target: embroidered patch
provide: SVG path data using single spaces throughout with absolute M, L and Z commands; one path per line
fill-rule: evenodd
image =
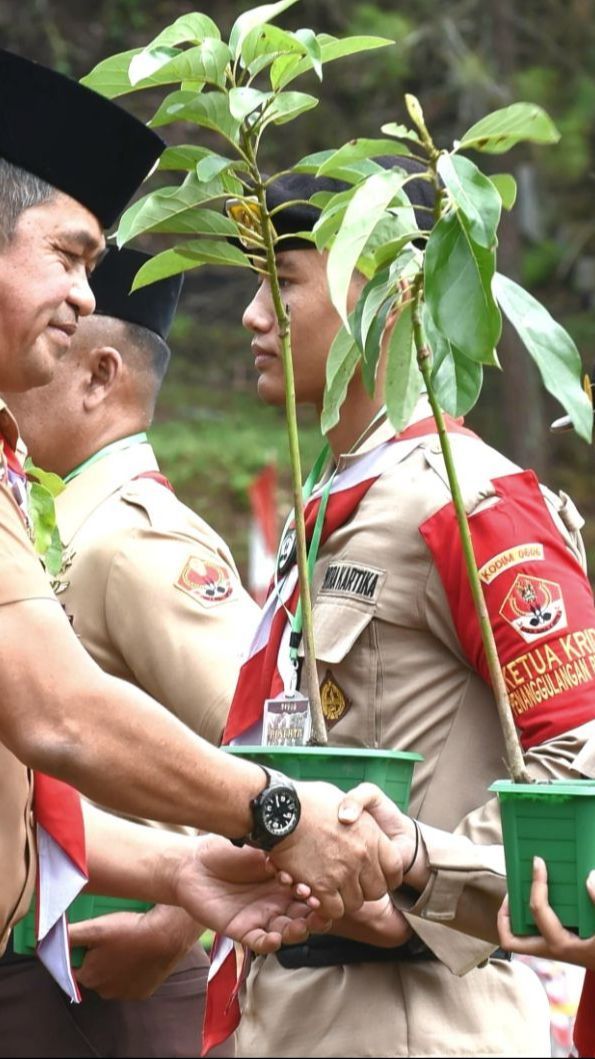
M 572 632 L 530 650 L 506 664 L 502 669 L 508 693 L 509 703 L 516 719 L 540 704 L 553 699 L 565 692 L 573 692 L 581 685 L 587 687 L 592 684 L 595 673 L 595 627 Z
M 526 543 L 501 552 L 494 556 L 483 565 L 479 571 L 479 575 L 484 584 L 489 584 L 503 572 L 524 562 L 543 561 L 544 557 L 544 549 L 541 543 Z
M 323 715 L 327 723 L 327 727 L 331 727 L 339 721 L 347 713 L 351 706 L 351 702 L 345 695 L 342 689 L 334 679 L 330 670 L 327 670 L 325 677 L 320 687 L 320 692 Z
M 204 561 L 197 557 L 190 557 L 186 563 L 174 585 L 201 603 L 209 605 L 222 602 L 231 597 L 233 593 L 233 587 L 228 570 L 222 566 Z
M 499 613 L 527 643 L 549 634 L 553 630 L 562 630 L 567 624 L 566 609 L 559 584 L 524 574 L 518 574 L 501 607 Z
M 354 565 L 346 563 L 332 563 L 327 568 L 319 595 L 338 595 L 358 598 L 370 602 L 376 600 L 385 576 L 385 572 L 376 568 L 360 565 Z

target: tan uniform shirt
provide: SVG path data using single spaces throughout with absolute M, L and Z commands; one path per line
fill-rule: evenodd
M 5 949 L 10 926 L 24 915 L 29 907 L 34 885 L 36 862 L 31 804 L 32 798 L 32 774 L 0 741 L 0 955 Z M 54 599 L 47 580 L 30 542 L 24 519 L 12 491 L 5 459 L 0 458 L 0 607 L 30 599 Z M 18 438 L 17 428 L 4 403 L 0 400 L 0 435 L 15 450 Z
M 395 461 L 369 489 L 353 516 L 321 546 L 313 579 L 314 617 L 319 676 L 333 745 L 383 747 L 419 751 L 425 758 L 414 771 L 411 813 L 439 832 L 424 829 L 435 874 L 410 919 L 415 930 L 440 957 L 441 962 L 356 964 L 318 969 L 284 970 L 274 956 L 256 960 L 249 980 L 239 1032 L 239 1055 L 317 1056 L 548 1055 L 548 1017 L 541 987 L 523 964 L 494 961 L 471 971 L 495 946 L 495 914 L 504 890 L 499 817 L 493 803 L 486 807 L 489 783 L 503 775 L 503 743 L 492 693 L 464 656 L 437 569 L 418 527 L 451 499 L 436 439 L 421 438 L 412 445 L 395 446 Z M 469 513 L 487 501 L 490 480 L 519 469 L 477 439 L 455 434 L 451 439 Z M 533 749 L 527 757 L 533 771 L 543 775 L 567 775 L 587 733 L 580 730 Z M 574 531 L 581 520 L 571 505 L 546 492 L 546 500 L 569 546 L 579 559 L 582 552 Z M 437 924 L 455 920 L 464 890 L 460 925 L 473 930 L 489 910 L 488 944 Z M 393 435 L 391 427 L 384 423 L 353 454 L 340 458 L 339 470 Z M 327 576 L 330 567 L 366 569 L 379 577 Z M 416 411 L 415 420 L 430 414 L 423 401 Z
M 244 647 L 258 618 L 258 608 L 242 587 L 231 554 L 223 541 L 205 521 L 181 503 L 166 486 L 144 474 L 158 470 L 152 448 L 145 442 L 106 455 L 76 476 L 56 500 L 57 519 L 64 548 L 63 570 L 53 586 L 84 647 L 104 671 L 141 687 L 202 737 L 218 744 L 234 688 Z

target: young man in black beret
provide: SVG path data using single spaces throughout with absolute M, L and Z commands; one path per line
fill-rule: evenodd
M 11 926 L 28 908 L 35 874 L 29 766 L 72 784 L 91 799 L 118 811 L 195 826 L 272 848 L 275 861 L 318 886 L 329 913 L 358 905 L 364 896 L 376 895 L 401 875 L 398 858 L 371 817 L 352 835 L 334 819 L 340 793 L 327 786 L 300 785 L 299 792 L 282 777 L 264 775 L 260 767 L 227 758 L 192 733 L 138 689 L 101 672 L 78 643 L 39 566 L 28 535 L 25 479 L 16 453 L 19 433 L 6 407 L 0 411 L 3 446 L 0 491 L 0 639 L 5 660 L 0 668 L 0 841 L 8 869 L 0 882 L 0 935 L 3 949 Z M 160 139 L 121 109 L 61 75 L 0 50 L 0 234 L 0 392 L 24 390 L 51 380 L 56 362 L 69 348 L 80 317 L 91 314 L 95 304 L 87 281 L 104 248 L 103 227 L 111 225 L 164 147 Z M 79 810 L 68 791 L 40 778 L 36 783 L 37 841 L 43 851 L 39 926 L 51 964 L 60 963 L 65 981 L 63 908 L 84 882 L 84 849 Z M 99 848 L 89 844 L 89 862 L 112 880 L 107 862 L 111 851 L 116 871 L 138 874 L 140 859 L 124 860 L 125 843 L 117 855 L 112 842 Z M 293 808 L 284 835 L 260 830 L 264 807 L 281 789 Z M 70 843 L 68 885 L 58 912 L 51 896 L 55 862 L 46 852 Z M 117 825 L 96 819 L 89 830 L 93 842 Z M 159 860 L 159 835 L 146 848 Z M 65 868 L 59 852 L 57 874 Z
M 399 916 L 387 897 L 332 927 L 333 932 L 255 961 L 246 985 L 237 1047 L 241 1056 L 337 1056 L 542 1055 L 549 1047 L 547 1004 L 538 981 L 524 964 L 512 964 L 499 952 L 496 919 L 506 884 L 497 802 L 487 800 L 487 788 L 502 772 L 502 738 L 464 569 L 446 472 L 427 398 L 423 393 L 406 428 L 396 437 L 383 408 L 383 355 L 375 396 L 369 396 L 356 370 L 336 425 L 327 435 L 331 455 L 310 500 L 313 513 L 326 485 L 330 490 L 312 579 L 315 639 L 322 701 L 331 744 L 417 751 L 425 756 L 414 772 L 410 818 L 365 791 L 358 795 L 395 839 L 410 844 L 404 889 L 396 894 Z M 554 674 L 564 670 L 566 640 L 588 643 L 582 630 L 595 624 L 592 593 L 581 567 L 580 517 L 568 499 L 555 496 L 456 421 L 447 420 L 502 662 L 517 703 L 516 717 L 531 773 L 542 777 L 575 774 L 577 755 L 595 727 L 595 678 L 571 688 Z M 293 174 L 270 184 L 268 194 L 278 236 L 277 259 L 283 298 L 289 310 L 297 401 L 322 408 L 328 352 L 340 322 L 328 295 L 325 257 L 297 234 L 313 227 L 319 211 L 298 203 L 320 190 L 341 191 L 345 185 Z M 278 327 L 268 279 L 259 275 L 259 286 L 242 319 L 251 332 L 259 395 L 268 403 L 282 405 L 284 394 Z M 260 743 L 264 719 L 250 696 L 256 654 L 243 667 L 226 728 L 227 739 Z M 432 205 L 430 184 L 415 177 L 420 168 L 410 159 L 394 160 L 410 174 L 406 188 L 422 229 Z M 298 602 L 289 526 L 275 590 L 290 615 Z M 288 625 L 280 622 L 269 640 L 266 673 L 286 673 L 290 663 Z M 558 621 L 535 617 L 530 601 L 549 584 Z M 546 659 L 554 693 L 533 695 Z M 366 280 L 355 274 L 348 299 L 352 309 Z

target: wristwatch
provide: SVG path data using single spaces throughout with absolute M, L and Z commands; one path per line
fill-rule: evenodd
M 299 821 L 301 813 L 301 806 L 295 786 L 285 775 L 277 771 L 268 769 L 261 765 L 266 777 L 266 785 L 260 793 L 249 802 L 253 817 L 253 830 L 242 838 L 230 840 L 237 846 L 249 845 L 266 851 L 270 850 L 281 841 L 293 833 Z

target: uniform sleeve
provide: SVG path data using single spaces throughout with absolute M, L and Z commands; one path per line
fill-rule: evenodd
M 112 559 L 106 590 L 106 619 L 110 636 L 139 685 L 202 737 L 215 743 L 219 742 L 235 686 L 244 650 L 250 639 L 259 614 L 258 608 L 243 589 L 235 571 L 219 553 L 183 537 L 149 528 L 135 530 Z
M 31 599 L 47 598 L 53 600 L 55 599 L 46 576 L 29 540 L 23 521 L 15 502 L 6 488 L 0 484 L 0 605 Z
M 484 507 L 470 518 L 474 547 L 511 704 L 530 773 L 537 779 L 576 777 L 594 768 L 592 745 L 595 737 L 595 613 L 592 593 L 572 537 L 551 513 L 530 471 L 496 483 L 500 501 Z M 455 973 L 463 973 L 487 956 L 486 942 L 497 946 L 496 915 L 507 888 L 497 799 L 491 799 L 465 817 L 451 834 L 422 826 L 431 869 L 430 882 L 408 914 L 415 930 Z M 429 580 L 433 630 L 462 655 L 485 680 L 489 678 L 464 568 L 451 504 L 446 506 L 421 528 L 440 576 L 440 585 Z M 448 937 L 434 929 L 425 937 L 425 925 L 444 924 L 475 937 L 475 950 L 448 945 Z M 439 546 L 446 538 L 451 542 L 448 549 Z

